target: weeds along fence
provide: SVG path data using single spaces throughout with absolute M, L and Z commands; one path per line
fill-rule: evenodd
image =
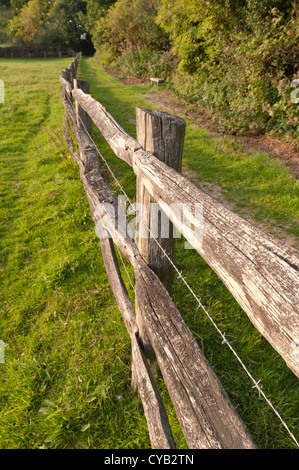
M 101 250 L 111 287 L 131 340 L 132 348 L 132 384 L 140 395 L 147 421 L 152 448 L 175 448 L 174 442 L 166 413 L 154 379 L 155 366 L 159 366 L 189 448 L 256 448 L 253 440 L 169 295 L 174 274 L 182 278 L 198 302 L 199 307 L 204 308 L 175 266 L 173 259 L 174 239 L 151 235 L 151 202 L 156 202 L 164 213 L 211 267 L 233 295 L 255 326 L 283 358 L 294 373 L 299 377 L 299 361 L 294 352 L 298 342 L 298 296 L 299 288 L 298 271 L 299 261 L 298 252 L 247 222 L 218 203 L 180 174 L 185 127 L 185 120 L 168 114 L 137 108 L 136 114 L 137 140 L 133 139 L 100 103 L 89 94 L 89 83 L 77 79 L 77 68 L 81 56 L 80 52 L 60 76 L 63 104 L 77 140 L 79 152 L 65 131 L 65 137 L 72 155 L 80 167 L 80 174 L 100 240 Z M 138 236 L 134 239 L 126 221 L 118 199 L 106 185 L 100 173 L 98 150 L 91 136 L 91 120 L 97 126 L 117 157 L 127 162 L 133 169 L 137 178 L 136 200 L 140 205 Z M 135 277 L 135 311 L 120 273 L 115 248 L 133 265 Z M 182 221 L 175 208 L 178 204 L 190 206 Z M 196 205 L 203 206 L 202 217 L 194 217 Z M 234 351 L 219 329 L 223 341 Z M 250 376 L 257 388 L 259 384 Z

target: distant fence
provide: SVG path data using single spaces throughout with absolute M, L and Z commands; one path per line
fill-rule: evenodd
M 153 448 L 175 448 L 167 416 L 152 373 L 157 362 L 166 384 L 189 448 L 255 448 L 254 442 L 173 302 L 170 294 L 175 268 L 173 261 L 174 239 L 163 239 L 160 232 L 156 238 L 151 236 L 151 203 L 156 202 L 170 220 L 210 266 L 234 296 L 255 326 L 278 352 L 295 374 L 299 377 L 299 361 L 293 354 L 299 330 L 298 305 L 299 279 L 299 255 L 297 251 L 259 229 L 222 206 L 180 174 L 185 127 L 183 119 L 167 114 L 136 108 L 137 141 L 128 135 L 108 111 L 89 94 L 89 83 L 76 78 L 80 53 L 63 72 L 59 78 L 63 88 L 63 103 L 77 140 L 79 151 L 75 150 L 70 138 L 64 133 L 70 150 L 80 169 L 80 174 L 100 240 L 102 254 L 112 290 L 130 336 L 132 345 L 132 384 L 138 390 L 143 404 Z M 132 167 L 137 177 L 137 189 L 136 202 L 140 204 L 139 230 L 135 242 L 126 220 L 120 220 L 122 212 L 118 198 L 108 188 L 100 173 L 97 149 L 91 137 L 91 119 L 95 123 L 116 155 Z M 114 246 L 132 263 L 135 275 L 135 312 L 121 277 Z M 189 206 L 182 221 L 175 208 L 179 204 Z M 194 216 L 197 204 L 203 206 L 203 219 Z M 142 223 L 146 230 L 140 230 Z
M 45 57 L 43 58 L 64 57 L 73 57 L 77 54 L 70 48 L 64 49 L 63 50 L 54 48 L 48 48 L 33 46 L 12 46 L 10 47 L 0 47 L 0 58 L 40 58 Z

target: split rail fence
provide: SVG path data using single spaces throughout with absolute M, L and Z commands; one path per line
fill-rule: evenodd
M 0 57 L 7 58 L 39 58 L 41 57 L 45 58 L 49 58 L 60 57 L 58 58 L 67 57 L 73 57 L 77 55 L 72 49 L 68 47 L 68 48 L 64 50 L 52 48 L 48 48 L 31 45 L 32 46 L 18 46 L 4 47 L 0 47 Z
M 76 78 L 80 54 L 61 73 L 62 97 L 68 120 L 72 123 L 79 149 L 78 153 L 65 132 L 65 137 L 72 155 L 80 167 L 80 174 L 98 232 L 103 257 L 109 280 L 118 306 L 131 339 L 132 349 L 132 383 L 140 395 L 147 421 L 152 448 L 175 448 L 166 412 L 154 379 L 155 365 L 159 366 L 189 448 L 256 448 L 252 438 L 173 302 L 170 293 L 175 264 L 173 265 L 174 239 L 151 238 L 150 202 L 155 202 L 221 279 L 255 326 L 283 358 L 291 370 L 299 377 L 299 362 L 292 352 L 297 343 L 299 330 L 298 305 L 299 280 L 298 275 L 299 258 L 297 251 L 252 225 L 218 203 L 180 174 L 185 127 L 184 120 L 172 115 L 136 108 L 137 140 L 133 139 L 103 106 L 89 94 L 89 83 Z M 139 216 L 147 229 L 134 242 L 129 225 L 118 224 L 120 214 L 118 198 L 110 190 L 101 177 L 97 149 L 91 136 L 91 120 L 97 126 L 117 157 L 127 162 L 133 169 L 137 177 L 137 201 L 149 210 Z M 133 266 L 135 277 L 135 311 L 132 305 L 118 266 L 115 245 Z M 173 207 L 178 203 L 203 206 L 203 234 L 198 220 L 192 215 L 192 210 L 183 215 L 189 219 L 182 223 Z

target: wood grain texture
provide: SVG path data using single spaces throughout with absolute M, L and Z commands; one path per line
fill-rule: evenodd
M 186 439 L 190 448 L 254 448 L 254 444 L 242 421 L 236 412 L 217 378 L 201 352 L 196 342 L 173 303 L 169 294 L 156 275 L 143 260 L 132 238 L 116 230 L 114 242 L 134 266 L 135 275 L 140 278 L 138 296 L 142 301 L 142 309 L 151 341 L 154 346 L 162 373 L 174 405 Z M 117 199 L 105 184 L 100 174 L 96 151 L 89 137 L 80 129 L 75 129 L 80 145 L 80 173 L 89 202 L 93 218 L 96 224 L 105 220 L 103 229 L 111 231 L 115 218 L 110 219 L 111 211 L 106 212 L 108 202 L 117 214 Z M 152 435 L 157 433 L 156 440 L 151 441 L 153 446 L 173 446 L 168 432 L 160 402 L 150 373 L 142 355 L 142 349 L 132 336 L 132 353 L 138 368 L 135 374 L 144 407 L 153 430 Z M 111 241 L 105 241 L 106 262 L 116 297 L 119 299 L 120 308 L 123 308 L 122 300 L 124 295 L 128 301 L 125 292 L 117 274 L 115 261 L 111 255 Z M 126 323 L 130 331 L 134 322 L 131 313 Z M 158 433 L 157 426 L 162 426 L 165 434 Z M 156 416 L 155 421 L 151 421 L 150 412 L 154 412 Z M 73 121 L 76 122 L 75 112 L 71 111 Z M 129 305 L 125 308 L 130 311 Z
M 254 444 L 242 421 L 234 409 L 216 376 L 202 354 L 198 346 L 173 303 L 169 294 L 157 277 L 146 264 L 140 254 L 134 256 L 134 264 L 135 276 L 140 279 L 136 286 L 148 334 L 158 359 L 159 366 L 161 370 L 175 408 L 187 442 L 190 448 L 254 448 Z M 138 384 L 145 371 L 140 370 L 138 364 L 134 363 L 135 370 L 134 375 Z M 151 409 L 152 404 L 142 400 L 145 408 Z M 120 249 L 124 248 L 124 239 L 121 239 Z M 149 394 L 144 390 L 144 400 Z
M 169 292 L 171 292 L 174 276 L 174 270 L 168 258 L 164 256 L 162 251 L 150 234 L 153 230 L 152 222 L 157 228 L 155 236 L 161 246 L 165 251 L 170 259 L 174 262 L 175 246 L 175 239 L 173 235 L 173 225 L 161 210 L 156 212 L 153 203 L 156 202 L 144 185 L 142 179 L 137 176 L 136 189 L 136 202 L 141 204 L 139 228 L 138 236 L 136 238 L 136 243 L 144 259 L 157 275 Z M 137 140 L 141 145 L 143 149 L 153 153 L 158 159 L 177 171 L 181 172 L 184 140 L 186 124 L 182 118 L 170 114 L 137 107 L 136 110 L 136 122 Z M 147 226 L 149 230 L 143 229 Z
M 175 409 L 189 448 L 196 449 L 220 449 L 255 448 L 255 444 L 220 383 L 201 351 L 196 341 L 172 301 L 168 292 L 158 279 L 154 272 L 149 269 L 143 260 L 139 260 L 138 264 L 135 268 L 140 280 L 136 288 L 138 296 L 143 299 L 142 308 L 143 318 L 147 327 L 148 334 L 155 351 L 158 363 Z
M 100 239 L 101 249 L 104 262 L 111 288 L 115 297 L 118 308 L 121 313 L 126 327 L 131 339 L 132 349 L 132 367 L 134 370 L 134 388 L 138 390 L 142 403 L 148 426 L 149 435 L 152 449 L 174 449 L 175 445 L 169 424 L 168 418 L 159 392 L 146 359 L 139 343 L 139 333 L 138 328 L 134 314 L 134 310 L 129 298 L 127 291 L 120 273 L 112 239 L 106 236 Z
M 77 89 L 76 97 L 82 106 L 90 115 L 118 157 L 132 165 L 135 173 L 142 180 L 145 187 L 172 221 L 203 258 L 211 267 L 233 295 L 258 330 L 282 357 L 290 369 L 299 377 L 299 363 L 293 353 L 295 343 L 299 336 L 299 316 L 298 303 L 299 281 L 299 252 L 261 230 L 227 209 L 174 170 L 158 160 L 152 153 L 139 148 L 139 144 L 127 134 L 108 112 L 91 97 Z M 197 237 L 190 228 L 191 224 L 195 225 L 199 223 L 190 216 L 187 224 L 180 226 L 177 216 L 171 205 L 189 203 L 194 209 L 197 204 L 203 204 L 203 241 L 200 235 L 200 226 Z
M 78 108 L 79 119 L 80 123 L 80 127 L 83 126 L 89 134 L 90 135 L 92 135 L 92 121 L 91 119 L 84 109 L 79 105 Z M 89 94 L 90 92 L 90 86 L 89 82 L 83 80 L 77 79 L 77 88 L 83 90 L 84 93 Z
M 71 84 L 66 79 L 63 75 L 60 75 L 59 80 L 64 90 L 67 92 L 69 96 L 71 96 L 73 88 Z
M 279 353 L 293 372 L 299 377 L 299 365 L 292 355 L 292 347 L 299 333 L 299 316 L 298 303 L 299 281 L 299 256 L 298 251 L 286 245 L 225 208 L 180 175 L 153 157 L 140 155 L 140 160 L 136 165 L 136 171 L 143 179 L 145 186 L 176 226 L 181 229 L 182 233 L 211 267 L 228 288 L 255 326 Z M 174 203 L 188 203 L 195 208 L 196 204 L 203 204 L 203 232 L 202 237 L 198 226 L 198 235 L 188 229 L 192 223 L 195 227 L 197 223 L 190 214 L 189 221 L 182 227 L 178 226 L 177 213 L 171 208 Z
M 132 366 L 134 369 L 134 375 L 147 421 L 152 449 L 175 449 L 176 447 L 169 424 L 168 418 L 161 397 L 149 366 L 137 338 L 133 338 L 132 343 Z
M 141 148 L 140 144 L 128 134 L 110 113 L 106 110 L 107 109 L 89 95 L 84 94 L 83 90 L 73 90 L 73 97 L 78 100 L 83 109 L 87 112 L 101 132 L 103 136 L 107 141 L 117 156 L 118 156 L 132 166 L 132 159 L 135 151 Z
M 136 186 L 136 199 L 139 223 L 137 229 L 136 244 L 142 257 L 155 273 L 170 293 L 174 277 L 174 269 L 150 234 L 156 224 L 156 236 L 160 245 L 174 262 L 175 244 L 172 224 L 169 220 L 165 223 L 165 215 L 160 211 L 155 213 L 154 206 L 155 201 L 145 187 L 141 178 L 137 177 Z M 183 145 L 185 133 L 185 120 L 169 114 L 136 107 L 136 130 L 138 143 L 146 150 L 153 152 L 156 157 L 173 168 L 181 170 Z M 153 372 L 157 369 L 156 358 L 143 322 L 141 305 L 144 299 L 136 297 L 135 308 L 143 349 Z M 163 224 L 168 228 L 168 234 L 163 233 L 162 228 Z M 136 276 L 136 286 L 139 282 L 139 276 Z
M 102 254 L 109 281 L 118 306 L 131 339 L 134 374 L 134 386 L 138 391 L 140 396 L 147 421 L 152 449 L 174 449 L 175 445 L 164 406 L 157 387 L 140 345 L 139 336 L 139 330 L 137 325 L 133 307 L 130 301 L 127 291 L 120 273 L 112 239 L 108 236 L 107 229 L 112 231 L 114 219 L 107 223 L 110 213 L 105 212 L 106 205 L 101 208 L 101 203 L 111 204 L 116 214 L 118 213 L 117 200 L 104 183 L 99 171 L 97 153 L 90 139 L 82 129 L 77 128 L 76 133 L 79 139 L 80 157 L 68 140 L 69 147 L 80 168 L 80 173 L 90 205 L 91 210 L 95 223 L 99 222 L 98 216 L 105 221 L 105 228 L 98 232 L 99 236 Z M 137 254 L 133 240 L 120 234 L 118 239 L 120 248 L 126 256 L 130 253 L 129 259 L 134 260 Z M 76 123 L 76 113 L 69 105 L 67 110 L 71 113 L 74 124 Z
M 106 236 L 100 239 L 101 250 L 105 267 L 108 277 L 118 308 L 121 313 L 127 330 L 131 339 L 139 336 L 139 332 L 134 313 L 134 310 L 120 272 L 118 262 L 116 256 L 112 239 L 106 233 Z

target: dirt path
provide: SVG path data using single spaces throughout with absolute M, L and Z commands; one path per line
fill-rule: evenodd
M 282 142 L 276 138 L 268 136 L 237 136 L 220 133 L 217 127 L 217 123 L 213 122 L 209 116 L 199 111 L 194 107 L 184 103 L 177 99 L 172 92 L 164 91 L 156 91 L 145 94 L 145 98 L 152 102 L 157 107 L 173 114 L 183 115 L 193 123 L 207 130 L 216 137 L 224 137 L 229 140 L 236 143 L 242 147 L 243 151 L 249 152 L 254 150 L 267 153 L 271 157 L 280 160 L 292 173 L 297 180 L 299 177 L 299 149 L 286 142 Z M 131 84 L 129 78 L 126 83 Z
M 157 85 L 155 90 L 145 94 L 144 97 L 158 108 L 163 111 L 184 116 L 194 124 L 207 131 L 216 137 L 223 137 L 242 146 L 243 152 L 257 151 L 266 153 L 271 157 L 280 160 L 285 167 L 289 168 L 295 179 L 299 179 L 299 147 L 292 142 L 283 142 L 277 138 L 269 136 L 238 136 L 226 134 L 219 131 L 217 124 L 211 117 L 203 112 L 198 110 L 195 105 L 191 105 L 184 102 L 174 95 L 172 91 L 158 90 Z M 129 85 L 148 84 L 148 80 L 131 77 L 122 80 L 117 72 L 110 70 L 105 70 L 109 73 L 117 78 L 125 84 Z

